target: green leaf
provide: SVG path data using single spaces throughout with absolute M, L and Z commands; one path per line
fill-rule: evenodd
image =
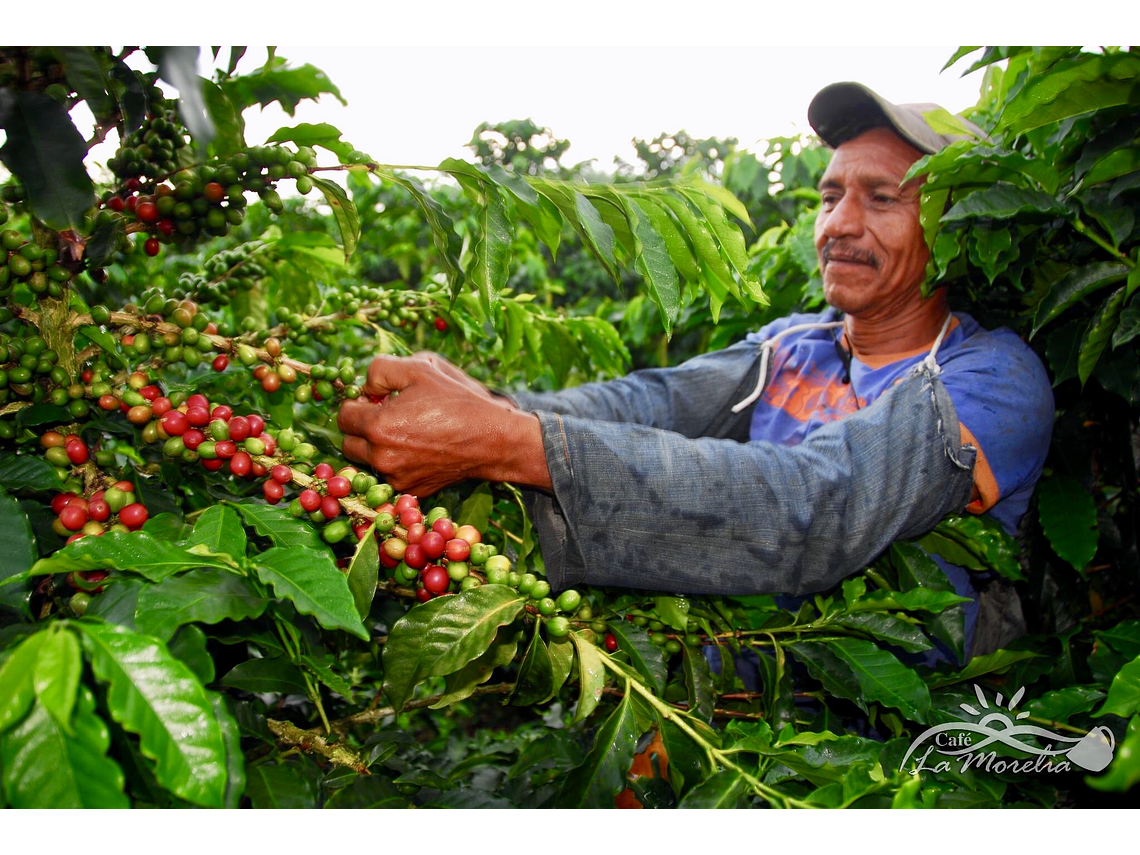
M 618 706 L 597 732 L 593 746 L 583 762 L 567 774 L 558 797 L 558 808 L 612 808 L 614 799 L 626 786 L 626 774 L 633 761 L 639 730 L 636 724 L 630 692 L 627 692 Z
M 646 630 L 623 620 L 614 619 L 606 623 L 618 642 L 618 650 L 629 656 L 631 664 L 645 679 L 658 696 L 663 695 L 666 678 L 666 669 L 662 649 L 652 644 Z
M 1085 781 L 1087 785 L 1096 790 L 1108 792 L 1126 792 L 1140 782 L 1140 714 L 1131 719 L 1124 739 L 1117 745 L 1112 762 L 1105 773 L 1098 777 L 1085 776 Z
M 1048 292 L 1038 305 L 1032 331 L 1029 337 L 1035 336 L 1039 330 L 1062 313 L 1073 304 L 1102 288 L 1124 279 L 1128 274 L 1128 269 L 1125 265 L 1113 262 L 1099 262 L 1072 269 L 1050 287 Z
M 691 714 L 702 720 L 711 723 L 715 704 L 715 689 L 709 664 L 703 653 L 702 648 L 695 648 L 685 645 L 683 649 L 683 670 L 688 699 L 688 709 Z
M 649 217 L 636 201 L 626 196 L 618 196 L 624 207 L 634 238 L 634 261 L 635 267 L 649 286 L 650 295 L 659 310 L 667 335 L 671 335 L 672 329 L 680 310 L 680 282 L 664 238 L 655 230 Z
M 430 229 L 433 243 L 436 249 L 453 297 L 457 295 L 463 282 L 463 274 L 460 266 L 461 240 L 455 231 L 453 222 L 443 209 L 417 179 L 394 173 L 385 173 L 385 178 L 399 185 L 408 191 L 419 205 Z
M 35 699 L 35 689 L 34 674 L 39 655 L 48 633 L 40 631 L 23 640 L 10 654 L 0 667 L 0 734 L 14 725 L 28 713 Z
M 470 697 L 476 687 L 488 681 L 495 669 L 509 664 L 515 657 L 518 645 L 515 631 L 510 628 L 499 632 L 495 639 L 484 653 L 455 672 L 446 677 L 444 695 L 430 708 L 440 709 Z
M 230 710 L 226 695 L 214 692 L 207 692 L 213 708 L 214 716 L 222 732 L 226 751 L 226 773 L 227 779 L 223 807 L 230 809 L 238 809 L 246 784 L 246 776 L 244 758 L 241 749 L 241 733 L 237 722 Z
M 37 561 L 28 572 L 31 576 L 97 569 L 115 569 L 132 571 L 155 583 L 182 571 L 200 568 L 228 569 L 229 565 L 211 556 L 196 554 L 141 532 L 108 532 L 99 538 L 89 537 L 71 543 L 49 557 Z
M 193 527 L 187 524 L 179 514 L 171 513 L 161 513 L 150 517 L 140 530 L 157 539 L 184 547 L 190 546 L 189 539 L 193 531 Z
M 265 504 L 244 504 L 240 503 L 235 505 L 247 524 L 252 526 L 259 535 L 269 537 L 277 547 L 298 547 L 328 552 L 328 548 L 324 543 L 312 525 L 291 516 L 286 510 Z
M 1010 580 L 1023 581 L 1023 576 L 1018 556 L 1020 549 L 1016 541 L 997 520 L 984 515 L 956 514 L 945 517 L 931 533 L 918 540 L 918 544 L 929 552 L 937 553 L 952 563 L 978 570 L 991 570 Z M 945 548 L 947 541 L 958 549 L 949 550 Z
M 86 617 L 97 617 L 108 623 L 122 626 L 133 631 L 137 631 L 135 616 L 139 597 L 144 589 L 152 584 L 141 579 L 127 576 L 112 576 L 106 590 L 91 601 L 85 613 Z
M 296 666 L 284 659 L 251 659 L 236 666 L 221 678 L 221 685 L 253 693 L 272 693 L 309 695 L 309 689 L 302 673 Z
M 350 702 L 353 702 L 353 687 L 351 683 L 351 673 L 347 679 L 334 671 L 332 667 L 335 661 L 332 656 L 317 657 L 309 655 L 302 655 L 299 662 L 314 675 L 322 683 L 332 691 L 340 695 Z
M 325 804 L 325 809 L 370 809 L 401 808 L 408 807 L 408 798 L 399 793 L 396 786 L 390 779 L 380 775 L 372 775 L 367 777 L 359 776 L 348 786 L 338 790 L 329 797 Z
M 244 123 L 240 113 L 221 87 L 211 81 L 203 79 L 201 85 L 205 105 L 217 134 L 212 143 L 215 154 L 224 157 L 235 153 L 246 148 L 244 136 Z
M 1044 74 L 1030 75 L 1021 88 L 1006 104 L 999 118 L 999 126 L 1009 133 L 1020 134 L 1070 117 L 1111 107 L 1133 104 L 1140 70 L 1140 59 L 1129 53 L 1101 54 L 1085 53 L 1071 59 L 1058 62 Z
M 741 773 L 730 769 L 725 769 L 714 774 L 692 789 L 677 807 L 684 809 L 729 809 L 743 806 L 744 799 L 749 790 L 748 785 Z
M 70 86 L 87 104 L 94 116 L 100 121 L 114 119 L 115 105 L 108 91 L 111 87 L 111 82 L 95 49 L 88 47 L 55 47 L 51 50 L 63 67 L 65 75 Z
M 319 780 L 315 771 L 290 763 L 282 763 L 274 765 L 259 764 L 249 767 L 246 793 L 255 809 L 312 809 L 318 807 Z
M 298 146 L 321 147 L 338 156 L 342 163 L 347 161 L 348 155 L 355 149 L 351 144 L 341 139 L 343 133 L 330 123 L 301 123 L 291 127 L 282 127 L 266 139 L 268 143 L 295 142 Z
M 6 455 L 0 461 L 0 486 L 9 489 L 24 489 L 36 491 L 55 490 L 60 489 L 60 481 L 53 468 L 43 457 L 27 455 Z
M 139 631 L 164 641 L 169 640 L 180 626 L 193 623 L 216 624 L 224 620 L 240 621 L 255 618 L 263 614 L 270 601 L 260 596 L 248 579 L 230 572 L 216 569 L 204 569 L 165 579 L 158 584 L 146 586 L 139 594 L 136 615 L 136 621 Z
M 553 664 L 548 648 L 541 638 L 539 622 L 535 622 L 531 642 L 520 666 L 514 691 L 511 696 L 511 703 L 518 706 L 530 706 L 546 700 L 553 692 L 554 679 Z
M 148 56 L 158 67 L 159 76 L 178 90 L 178 103 L 179 113 L 191 136 L 204 151 L 217 134 L 207 111 L 202 89 L 203 80 L 197 74 L 197 63 L 199 51 L 198 46 L 173 46 L 148 49 Z
M 921 652 L 932 647 L 918 626 L 891 615 L 876 613 L 862 613 L 843 617 L 836 621 L 837 625 L 856 630 L 894 645 L 907 652 Z
M 486 585 L 451 596 L 438 598 L 412 608 L 392 627 L 383 651 L 384 691 L 393 707 L 400 710 L 411 696 L 416 684 L 429 676 L 444 676 L 453 673 L 484 653 L 495 637 L 499 627 L 511 623 L 524 609 L 527 598 L 507 586 Z
M 955 673 L 936 673 L 926 680 L 930 688 L 940 688 L 958 683 L 965 682 L 986 674 L 1002 672 L 1018 662 L 1041 656 L 1031 651 L 1016 651 L 1000 649 L 992 653 L 973 657 L 965 668 Z
M 474 285 L 478 290 L 484 311 L 489 314 L 498 302 L 500 292 L 506 285 L 510 270 L 510 252 L 513 235 L 513 225 L 508 215 L 501 193 L 488 183 L 484 188 L 484 201 L 478 213 L 479 235 L 474 252 L 474 259 L 469 274 Z
M 1107 345 L 1119 322 L 1127 290 L 1122 286 L 1108 298 L 1097 311 L 1085 332 L 1080 348 L 1078 364 L 1078 374 L 1082 385 L 1087 382 Z
M 5 801 L 12 808 L 127 808 L 130 804 L 124 792 L 124 775 L 117 763 L 107 756 L 110 738 L 107 726 L 95 712 L 95 699 L 87 687 L 80 685 L 70 735 L 41 703 L 14 729 L 0 737 L 0 765 Z
M 854 701 L 862 710 L 867 711 L 867 702 L 874 702 L 898 709 L 911 720 L 924 723 L 930 704 L 930 697 L 927 687 L 913 670 L 903 665 L 896 657 L 869 641 L 851 638 L 825 642 L 799 642 L 787 645 L 830 693 Z
M 73 124 L 65 107 L 43 92 L 6 89 L 0 93 L 0 119 L 7 139 L 0 151 L 0 161 L 20 180 L 34 214 L 54 229 L 82 229 L 84 213 L 94 204 L 94 188 L 83 162 L 87 152 L 86 143 Z
M 362 623 L 346 578 L 336 566 L 327 550 L 321 552 L 303 548 L 274 547 L 257 556 L 256 572 L 261 581 L 271 586 L 277 597 L 290 600 L 300 613 L 313 616 L 326 629 L 341 629 L 366 641 L 371 637 Z
M 0 564 L 0 607 L 7 607 L 26 619 L 32 618 L 29 606 L 30 592 L 25 585 L 2 586 L 3 581 L 8 578 L 21 575 L 31 567 L 37 556 L 36 543 L 30 520 L 16 499 L 0 489 L 0 543 L 4 544 L 4 557 Z
M 322 193 L 331 209 L 339 230 L 346 260 L 354 253 L 361 234 L 361 225 L 358 211 L 343 189 L 333 181 L 315 176 L 310 176 L 314 184 Z
M 203 807 L 220 807 L 223 802 L 226 781 L 225 748 L 221 731 L 204 688 L 188 668 L 169 653 L 160 642 L 115 626 L 80 621 L 75 623 L 82 631 L 84 644 L 96 675 L 100 681 L 109 685 L 106 701 L 111 716 L 124 729 L 139 736 L 142 753 L 155 762 L 155 775 L 161 785 L 179 797 Z
M 1096 640 L 1101 643 L 1108 645 L 1111 649 L 1128 657 L 1140 656 L 1140 620 L 1133 619 L 1124 621 L 1108 629 L 1094 633 Z
M 1112 335 L 1112 345 L 1114 349 L 1121 347 L 1134 339 L 1140 332 L 1140 300 L 1130 300 L 1121 312 L 1119 323 Z
M 586 637 L 577 632 L 571 632 L 570 637 L 575 646 L 578 656 L 577 674 L 579 685 L 579 698 L 573 721 L 576 723 L 585 719 L 594 711 L 601 698 L 605 683 L 605 669 L 596 645 Z
M 194 674 L 203 685 L 211 684 L 215 678 L 215 665 L 207 646 L 207 637 L 199 626 L 189 625 L 181 627 L 167 644 L 167 648 L 172 655 L 189 667 Z
M 295 68 L 288 67 L 284 58 L 273 57 L 262 67 L 252 72 L 229 78 L 222 84 L 240 112 L 256 103 L 264 107 L 276 101 L 288 115 L 293 116 L 300 101 L 305 99 L 316 100 L 323 94 L 331 94 L 343 104 L 347 104 L 340 92 L 323 71 L 309 64 L 305 64 Z
M 666 596 L 656 596 L 655 601 L 655 612 L 658 619 L 679 632 L 686 631 L 690 602 L 686 597 Z
M 83 666 L 79 643 L 74 634 L 57 624 L 41 645 L 32 676 L 37 702 L 48 711 L 67 735 L 74 736 L 70 717 L 76 701 Z
M 1126 665 L 1115 675 L 1109 688 L 1108 695 L 1104 703 L 1095 715 L 1100 716 L 1112 714 L 1127 718 L 1140 711 L 1140 655 Z
M 374 535 L 376 525 L 372 524 L 358 544 L 347 571 L 347 581 L 359 615 L 363 620 L 368 617 L 376 590 L 379 573 L 379 552 L 378 543 Z
M 1053 196 L 1040 190 L 1025 188 L 1004 182 L 997 182 L 989 186 L 971 193 L 960 200 L 940 219 L 942 223 L 947 224 L 978 219 L 1004 220 L 1031 215 L 1052 217 L 1068 215 L 1071 210 Z
M 1078 571 L 1083 571 L 1096 554 L 1099 535 L 1095 502 L 1093 498 L 1079 481 L 1069 476 L 1053 475 L 1039 482 L 1037 489 L 1038 518 L 1054 552 Z
M 1074 715 L 1090 712 L 1099 700 L 1105 698 L 1105 693 L 1098 688 L 1090 686 L 1070 686 L 1049 692 L 1028 702 L 1025 708 L 1034 716 L 1055 721 L 1065 722 Z
M 708 268 L 709 274 L 726 286 L 733 285 L 734 281 L 733 275 L 721 254 L 718 246 L 711 233 L 702 220 L 698 219 L 685 199 L 669 195 L 663 195 L 657 200 L 667 207 L 677 219 L 682 229 L 692 245 L 697 259 Z
M 186 546 L 200 545 L 206 547 L 208 552 L 226 554 L 238 558 L 245 557 L 247 539 L 239 516 L 229 505 L 217 504 L 206 509 L 194 524 L 193 531 Z
M 461 507 L 455 521 L 457 526 L 468 525 L 474 526 L 481 531 L 486 529 L 494 501 L 488 485 L 484 483 L 474 490 Z
M 552 202 L 578 234 L 586 248 L 591 251 L 615 282 L 620 281 L 616 259 L 614 255 L 615 241 L 613 229 L 604 222 L 598 211 L 586 197 L 564 182 L 544 181 L 533 181 L 536 190 Z
M 724 208 L 701 193 L 691 189 L 681 191 L 702 213 L 717 239 L 724 254 L 734 269 L 743 277 L 747 277 L 748 257 L 744 237 L 740 230 L 727 219 Z
M 544 703 L 554 698 L 565 683 L 572 669 L 575 657 L 575 651 L 573 643 L 567 638 L 551 639 L 547 647 L 551 659 L 552 671 L 552 687 L 548 696 L 542 699 L 539 703 Z
M 878 590 L 849 605 L 848 610 L 853 613 L 868 611 L 898 610 L 941 612 L 947 608 L 969 600 L 952 592 L 936 591 L 923 588 L 916 588 L 906 591 L 890 591 Z

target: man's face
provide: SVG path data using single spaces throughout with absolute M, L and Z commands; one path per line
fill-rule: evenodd
M 900 188 L 903 177 L 921 153 L 887 128 L 876 128 L 838 146 L 820 184 L 822 204 L 814 226 L 826 301 L 847 314 L 868 319 L 891 316 L 908 302 L 921 299 L 919 289 L 923 281 L 928 255 L 919 218 L 919 178 Z

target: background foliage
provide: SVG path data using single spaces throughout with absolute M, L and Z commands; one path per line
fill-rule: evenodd
M 1058 406 L 1052 455 L 1018 543 L 984 518 L 950 518 L 918 545 L 899 542 L 869 569 L 789 613 L 768 597 L 691 598 L 600 589 L 586 591 L 561 635 L 520 585 L 543 574 L 542 558 L 513 487 L 469 483 L 430 500 L 509 557 L 516 579 L 484 584 L 414 605 L 416 583 L 381 563 L 376 506 L 357 490 L 340 502 L 363 536 L 358 544 L 265 502 L 254 482 L 204 471 L 196 453 L 158 443 L 116 411 L 136 368 L 172 398 L 196 392 L 265 417 L 278 449 L 255 459 L 292 465 L 291 491 L 305 486 L 316 462 L 339 460 L 334 410 L 372 354 L 434 349 L 494 387 L 563 388 L 723 347 L 772 318 L 823 305 L 811 232 L 827 151 L 808 139 L 773 139 L 757 153 L 677 131 L 635 143 L 639 161 L 607 175 L 561 163 L 567 143 L 529 119 L 474 129 L 472 159 L 415 170 L 379 165 L 325 124 L 282 127 L 260 149 L 244 139 L 242 111 L 277 100 L 290 114 L 301 99 L 340 95 L 320 70 L 277 57 L 239 74 L 240 48 L 206 81 L 194 76 L 194 49 L 147 49 L 151 72 L 135 72 L 110 48 L 4 49 L 0 63 L 0 157 L 11 173 L 0 215 L 15 235 L 3 282 L 0 521 L 6 551 L 0 602 L 0 798 L 10 806 L 406 807 L 609 806 L 633 796 L 647 807 L 1104 805 L 1124 801 L 1140 775 L 1140 652 L 1137 455 L 1140 153 L 1136 51 L 965 47 L 950 61 L 979 76 L 981 95 L 970 117 L 990 134 L 919 161 L 932 287 L 949 286 L 954 307 L 1023 334 L 1050 368 Z M 909 775 L 898 767 L 912 738 L 933 723 L 960 719 L 974 684 L 1010 695 L 1022 687 L 1032 722 L 1078 736 L 1102 724 L 1114 733 L 1117 759 L 1102 773 Z M 1032 634 L 997 652 L 933 670 L 913 663 L 936 643 L 961 653 L 963 621 L 958 599 L 928 552 L 1017 582 Z M 60 491 L 91 492 L 126 479 L 151 513 L 142 528 L 63 544 L 50 502 Z M 227 194 L 222 217 L 193 209 L 171 235 L 112 204 L 166 179 L 188 202 L 242 156 L 266 163 Z M 111 171 L 90 168 L 69 110 L 82 99 L 97 118 L 96 137 L 160 130 L 119 151 Z M 40 437 L 48 427 L 83 436 L 93 459 L 47 463 Z M 188 298 L 215 326 L 188 345 L 166 300 Z M 664 758 L 630 781 L 636 748 L 657 734 Z M 274 366 L 281 389 L 251 383 L 248 368 Z M 757 687 L 745 686 L 743 648 L 756 650 Z M 112 411 L 96 407 L 98 375 L 117 397 Z M 221 373 L 201 363 L 222 354 L 235 364 Z M 33 349 L 28 383 L 12 376 Z M 153 86 L 159 80 L 178 88 L 177 104 Z M 39 371 L 45 348 L 58 360 Z

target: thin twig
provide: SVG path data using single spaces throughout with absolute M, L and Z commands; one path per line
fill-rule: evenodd
M 316 732 L 300 728 L 289 722 L 268 718 L 267 723 L 270 730 L 282 744 L 294 746 L 305 752 L 317 754 L 324 757 L 333 764 L 350 768 L 362 774 L 370 774 L 367 765 L 359 755 L 348 747 L 338 744 L 330 745 L 324 737 Z

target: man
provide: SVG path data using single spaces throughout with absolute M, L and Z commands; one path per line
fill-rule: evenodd
M 723 351 L 703 355 L 675 368 L 639 371 L 619 380 L 549 393 L 498 397 L 439 357 L 379 358 L 369 367 L 367 393 L 402 392 L 380 406 L 348 401 L 339 413 L 346 456 L 372 465 L 401 490 L 426 494 L 468 477 L 525 484 L 551 584 L 556 589 L 582 583 L 701 593 L 801 595 L 826 590 L 872 561 L 897 538 L 919 536 L 952 511 L 989 512 L 1012 532 L 1025 511 L 1048 450 L 1053 411 L 1050 385 L 1038 358 L 1010 330 L 985 331 L 968 315 L 950 313 L 945 290 L 921 296 L 928 255 L 919 218 L 919 183 L 902 181 L 913 162 L 956 139 L 933 131 L 923 115 L 936 105 L 893 105 L 859 84 L 841 83 L 822 89 L 809 106 L 809 121 L 835 154 L 823 177 L 815 236 L 828 312 L 782 319 Z M 997 587 L 983 608 L 968 572 L 943 564 L 958 591 L 972 600 L 965 612 L 968 639 L 981 611 L 989 613 L 985 635 L 972 646 L 976 655 L 1018 634 L 1020 609 L 1008 591 Z

